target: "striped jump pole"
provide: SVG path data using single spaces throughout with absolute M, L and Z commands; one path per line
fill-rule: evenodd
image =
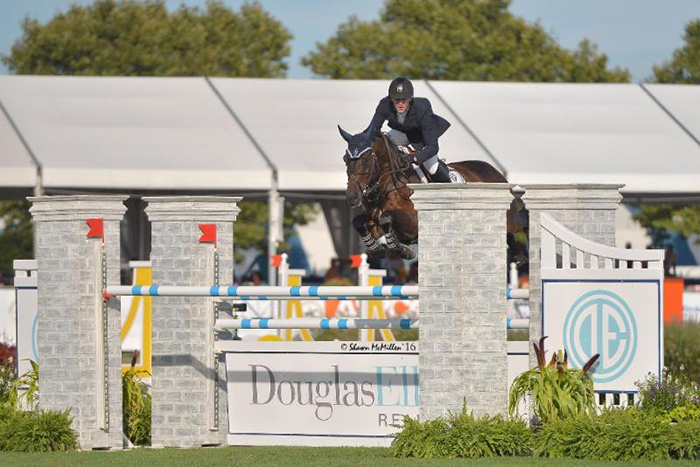
M 419 329 L 419 323 L 417 319 L 389 319 L 329 318 L 322 319 L 316 318 L 284 319 L 252 318 L 253 319 L 221 319 L 216 321 L 215 327 L 220 330 L 231 329 Z
M 216 330 L 237 329 L 352 329 L 420 329 L 419 319 L 361 319 L 357 318 L 337 319 L 323 318 L 280 319 L 260 318 L 247 318 L 243 319 L 217 319 L 215 326 Z M 529 323 L 528 319 L 513 319 L 507 318 L 507 329 L 528 329 Z
M 346 299 L 369 300 L 380 298 L 389 299 L 405 299 L 418 297 L 418 285 L 370 286 L 293 286 L 289 287 L 277 286 L 165 286 L 152 285 L 150 286 L 109 286 L 104 289 L 104 294 L 118 296 L 168 296 L 191 297 L 234 297 L 246 300 L 277 300 L 293 298 L 302 298 L 308 300 L 317 299 L 321 300 L 334 299 L 342 300 Z
M 521 288 L 515 289 L 511 288 L 507 288 L 506 293 L 506 298 L 510 300 L 517 299 L 529 299 L 530 294 L 529 293 L 529 289 L 525 288 Z

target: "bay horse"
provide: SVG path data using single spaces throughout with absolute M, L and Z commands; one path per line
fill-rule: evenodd
M 338 126 L 341 135 L 348 144 L 344 158 L 348 180 L 346 192 L 346 200 L 352 208 L 362 208 L 362 213 L 356 216 L 352 221 L 370 255 L 380 258 L 395 254 L 404 259 L 410 260 L 415 258 L 416 254 L 408 245 L 416 243 L 418 239 L 418 228 L 417 213 L 410 198 L 413 191 L 407 184 L 412 183 L 421 183 L 421 179 L 410 163 L 406 163 L 400 155 L 400 150 L 388 135 L 370 128 L 364 132 L 356 135 L 351 135 Z M 456 171 L 468 182 L 507 183 L 505 176 L 490 164 L 479 160 L 469 160 L 447 164 L 449 168 Z M 525 224 L 518 214 L 518 202 L 514 200 L 507 214 L 508 245 L 515 245 L 513 234 L 523 229 Z M 383 236 L 385 240 L 384 246 L 378 240 Z

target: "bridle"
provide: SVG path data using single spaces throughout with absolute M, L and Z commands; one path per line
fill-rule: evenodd
M 349 179 L 355 183 L 359 187 L 360 187 L 363 198 L 368 204 L 376 204 L 379 200 L 379 192 L 378 188 L 380 168 L 376 156 L 372 147 L 371 146 L 366 150 L 361 152 L 357 158 L 345 157 L 346 167 L 353 160 L 357 160 L 369 156 L 372 160 L 369 170 L 362 172 L 355 172 L 350 174 Z M 367 182 L 363 183 L 358 179 L 361 177 L 367 177 Z M 365 156 L 368 151 L 370 153 Z
M 366 171 L 362 172 L 352 173 L 349 177 L 361 190 L 364 199 L 369 205 L 378 206 L 382 204 L 384 198 L 394 191 L 398 191 L 400 196 L 406 200 L 410 200 L 411 189 L 406 195 L 399 190 L 405 187 L 410 180 L 406 173 L 412 166 L 404 164 L 397 155 L 399 150 L 386 134 L 382 132 L 381 137 L 387 151 L 388 169 L 383 172 L 373 145 L 360 153 L 353 159 L 358 159 L 362 157 L 371 157 L 372 162 L 370 168 Z M 379 189 L 384 179 L 388 179 L 392 187 L 388 190 L 384 190 L 381 194 Z M 366 176 L 368 181 L 364 184 L 357 178 Z M 345 160 L 347 166 L 353 158 L 346 156 Z M 370 153 L 365 155 L 366 151 Z

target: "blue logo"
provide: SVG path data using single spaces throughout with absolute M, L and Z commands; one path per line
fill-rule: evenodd
M 563 329 L 563 342 L 571 363 L 580 368 L 596 353 L 601 354 L 592 376 L 595 383 L 605 383 L 614 381 L 628 369 L 635 356 L 638 337 L 636 322 L 629 306 L 620 296 L 605 290 L 595 290 L 582 295 L 570 308 L 565 319 Z

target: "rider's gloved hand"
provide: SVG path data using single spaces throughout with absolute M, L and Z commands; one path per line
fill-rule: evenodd
M 400 151 L 399 154 L 405 164 L 416 163 L 416 158 L 415 160 L 414 154 L 407 152 Z

